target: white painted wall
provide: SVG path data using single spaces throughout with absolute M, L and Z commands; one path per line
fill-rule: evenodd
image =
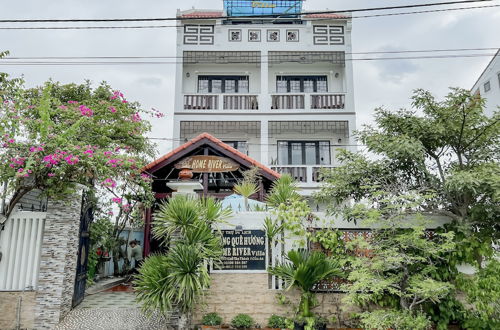
M 472 93 L 479 93 L 482 97 L 486 99 L 485 111 L 485 115 L 492 116 L 494 111 L 500 111 L 499 106 L 500 108 L 500 49 L 492 60 L 478 79 L 472 89 Z M 489 82 L 490 86 L 490 90 L 488 91 L 485 90 L 485 84 Z

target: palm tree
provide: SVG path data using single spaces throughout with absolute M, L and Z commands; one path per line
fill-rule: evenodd
M 212 229 L 212 225 L 225 219 L 230 211 L 222 207 L 220 203 L 208 198 L 202 200 L 183 195 L 177 195 L 161 205 L 159 210 L 155 215 L 153 231 L 155 237 L 161 240 L 163 244 L 170 245 L 169 251 L 164 255 L 155 255 L 147 258 L 140 269 L 137 279 L 134 283 L 137 291 L 137 298 L 146 312 L 152 312 L 157 310 L 165 314 L 174 310 L 180 313 L 178 329 L 189 329 L 193 309 L 203 297 L 204 291 L 210 285 L 210 278 L 206 264 L 207 260 L 217 261 L 222 254 L 222 250 L 220 234 Z
M 300 198 L 298 191 L 298 186 L 296 181 L 288 174 L 283 174 L 280 178 L 273 182 L 272 188 L 270 193 L 267 197 L 267 203 L 272 207 L 277 207 L 282 204 L 290 204 L 291 202 Z
M 249 211 L 249 204 L 248 200 L 250 196 L 251 196 L 259 191 L 257 184 L 253 182 L 244 181 L 240 183 L 235 185 L 234 184 L 233 190 L 238 194 L 244 197 L 245 209 L 245 211 Z
M 293 287 L 297 288 L 301 291 L 301 295 L 299 304 L 298 317 L 303 320 L 314 316 L 310 309 L 314 307 L 314 293 L 311 291 L 316 283 L 337 276 L 341 276 L 341 268 L 337 260 L 328 257 L 324 254 L 320 252 L 312 252 L 305 250 L 290 250 L 287 255 L 288 262 L 283 263 L 269 270 L 271 274 L 283 279 L 287 286 L 287 290 Z

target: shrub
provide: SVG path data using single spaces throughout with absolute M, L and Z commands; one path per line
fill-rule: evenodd
M 231 324 L 234 328 L 241 329 L 246 329 L 251 328 L 254 324 L 255 323 L 253 319 L 253 318 L 246 314 L 239 314 L 233 318 L 231 322 Z
M 268 320 L 268 325 L 266 325 L 270 328 L 286 328 L 286 318 L 282 316 L 276 315 L 273 314 Z
M 221 325 L 222 323 L 222 317 L 216 313 L 214 312 L 210 313 L 209 313 L 203 316 L 202 320 L 202 324 L 205 325 L 210 326 L 214 326 Z

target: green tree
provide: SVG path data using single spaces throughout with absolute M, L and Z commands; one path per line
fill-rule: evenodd
M 413 110 L 401 110 L 393 112 L 380 108 L 375 111 L 376 126 L 365 126 L 358 134 L 360 142 L 366 146 L 369 152 L 377 156 L 374 160 L 362 155 L 345 152 L 339 157 L 344 166 L 323 173 L 325 185 L 317 197 L 329 203 L 331 212 L 339 212 L 355 221 L 355 215 L 345 201 L 362 202 L 366 197 L 375 203 L 388 197 L 403 195 L 410 191 L 422 194 L 433 193 L 433 198 L 411 209 L 407 208 L 407 214 L 416 211 L 444 215 L 454 220 L 454 231 L 465 233 L 456 238 L 464 237 L 463 242 L 456 247 L 462 251 L 464 261 L 480 265 L 484 257 L 490 256 L 492 243 L 499 238 L 498 229 L 500 186 L 499 148 L 500 144 L 500 112 L 495 112 L 492 117 L 486 117 L 483 113 L 484 100 L 465 90 L 454 88 L 442 101 L 438 101 L 428 91 L 416 90 L 412 99 Z M 475 244 L 468 244 L 473 239 Z
M 340 265 L 337 260 L 331 258 L 320 252 L 312 252 L 305 250 L 290 250 L 287 255 L 288 261 L 268 270 L 271 274 L 282 278 L 285 282 L 288 289 L 295 287 L 301 291 L 299 306 L 297 316 L 297 320 L 305 323 L 311 327 L 314 323 L 314 315 L 311 309 L 315 307 L 314 293 L 312 291 L 315 284 L 323 280 L 327 280 L 333 277 L 341 275 Z
M 147 258 L 140 269 L 137 279 L 134 283 L 137 291 L 137 298 L 145 311 L 150 312 L 158 310 L 164 314 L 176 310 L 180 311 L 179 329 L 186 329 L 190 327 L 192 313 L 197 303 L 201 301 L 210 283 L 210 276 L 208 272 L 207 263 L 211 261 L 217 263 L 222 253 L 221 237 L 219 233 L 212 228 L 213 225 L 224 220 L 230 214 L 227 209 L 222 208 L 221 204 L 210 198 L 200 200 L 195 198 L 183 195 L 178 195 L 164 202 L 155 216 L 153 233 L 165 246 L 169 246 L 168 252 L 164 255 L 157 255 Z
M 416 90 L 412 99 L 414 110 L 391 111 L 378 108 L 375 113 L 376 126 L 365 126 L 358 134 L 359 140 L 375 158 L 348 152 L 340 153 L 341 167 L 323 171 L 324 184 L 317 198 L 329 204 L 329 213 L 340 215 L 350 221 L 374 220 L 383 230 L 377 230 L 369 243 L 374 252 L 373 259 L 355 262 L 350 277 L 352 284 L 350 291 L 351 302 L 370 302 L 386 306 L 384 311 L 402 321 L 411 316 L 420 320 L 429 318 L 441 328 L 447 326 L 449 320 L 460 320 L 461 306 L 453 297 L 453 285 L 457 275 L 456 264 L 469 263 L 481 268 L 485 259 L 493 255 L 493 246 L 498 241 L 500 210 L 498 201 L 500 189 L 499 143 L 500 137 L 500 116 L 497 111 L 491 118 L 483 114 L 484 101 L 466 90 L 452 89 L 442 102 L 437 100 L 427 91 Z M 425 239 L 423 227 L 414 227 L 414 221 L 420 217 L 431 218 L 444 217 L 452 222 L 436 230 L 432 239 Z M 372 326 L 374 317 L 381 317 L 384 312 L 376 313 L 364 314 L 364 321 Z M 378 297 L 365 290 L 372 284 L 371 290 L 378 293 Z
M 90 83 L 62 85 L 51 81 L 36 89 L 25 89 L 20 80 L 11 80 L 3 73 L 1 80 L 1 90 L 5 91 L 0 97 L 0 180 L 4 187 L 1 197 L 10 199 L 3 211 L 3 216 L 7 217 L 12 211 L 16 203 L 28 192 L 38 189 L 52 198 L 63 197 L 79 183 L 92 188 L 101 188 L 110 191 L 117 191 L 121 185 L 135 186 L 136 198 L 150 197 L 150 178 L 140 175 L 140 169 L 153 154 L 153 146 L 145 136 L 150 129 L 150 124 L 141 118 L 144 114 L 162 116 L 158 112 L 141 110 L 139 103 L 127 101 L 121 92 L 113 90 L 106 82 L 93 89 Z

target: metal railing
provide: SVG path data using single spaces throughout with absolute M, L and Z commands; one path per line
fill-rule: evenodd
M 229 95 L 223 95 L 223 110 L 259 110 L 258 99 L 258 95 L 244 95 L 233 94 Z
M 345 94 L 311 94 L 311 109 L 345 109 Z
M 341 93 L 307 93 L 297 94 L 285 93 L 283 94 L 275 94 L 271 95 L 271 109 L 276 110 L 282 110 L 323 109 L 345 109 L 345 94 Z
M 316 183 L 321 182 L 321 172 L 326 168 L 332 168 L 335 166 L 329 165 L 275 165 L 270 168 L 281 174 L 288 174 L 292 176 L 297 182 L 304 183 L 312 184 Z
M 208 110 L 215 110 L 219 108 L 219 102 L 218 95 L 211 95 L 193 94 L 191 95 L 184 95 L 184 109 Z

